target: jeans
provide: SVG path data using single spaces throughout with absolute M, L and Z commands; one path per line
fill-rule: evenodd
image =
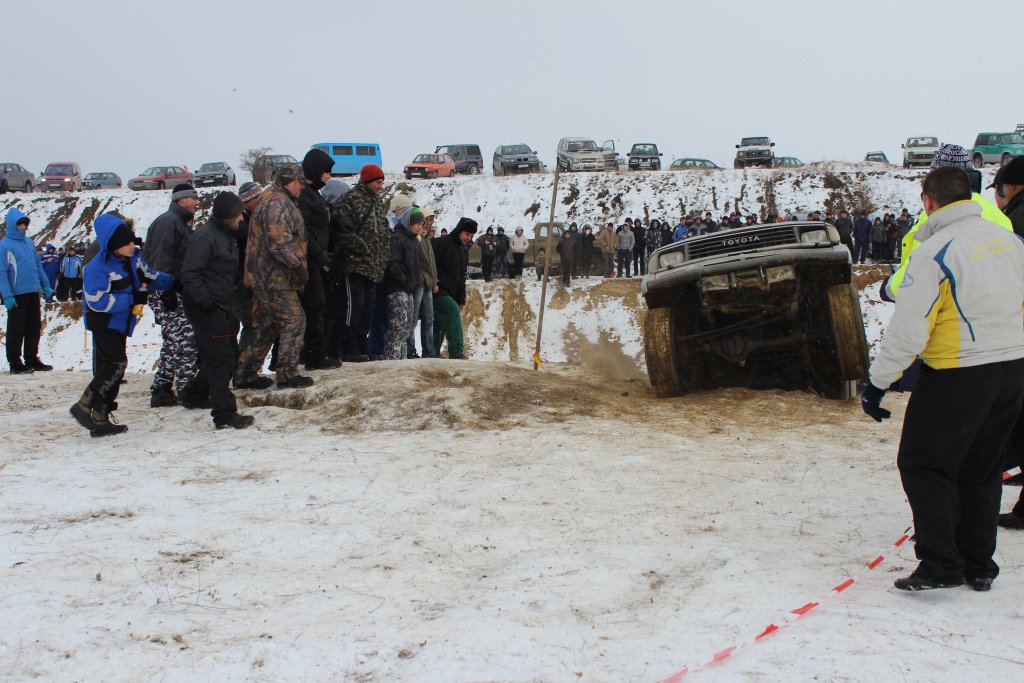
M 630 270 L 632 255 L 632 251 L 628 249 L 621 249 L 617 251 L 618 257 L 618 277 L 631 277 Z

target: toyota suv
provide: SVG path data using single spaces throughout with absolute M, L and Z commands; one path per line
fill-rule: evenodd
M 1018 132 L 1002 132 L 990 133 L 979 133 L 971 151 L 974 168 L 981 168 L 987 163 L 997 163 L 1001 165 L 1006 165 L 1015 157 L 1024 155 L 1024 136 Z
M 492 168 L 494 175 L 507 175 L 513 173 L 525 173 L 540 172 L 543 166 L 534 150 L 526 144 L 499 145 L 495 150 L 492 161 Z
M 600 148 L 593 139 L 580 137 L 564 137 L 559 142 L 557 152 L 557 162 L 562 171 L 613 171 L 618 170 L 619 155 L 615 150 L 614 140 L 606 140 Z
M 656 144 L 652 143 L 637 143 L 632 146 L 631 150 L 627 156 L 629 170 L 661 170 L 661 162 L 660 157 L 662 156 Z
M 857 287 L 852 282 L 850 253 L 835 227 L 827 222 L 791 222 L 767 224 L 710 234 L 667 245 L 652 254 L 641 291 L 648 307 L 643 330 L 645 355 L 650 385 L 659 398 L 721 387 L 811 389 L 826 397 L 840 399 L 851 396 L 854 381 L 865 379 L 868 368 L 867 346 Z
M 435 154 L 444 154 L 449 156 L 455 162 L 455 172 L 465 174 L 475 175 L 480 173 L 483 163 L 483 158 L 479 145 L 473 144 L 453 144 L 451 145 L 443 145 L 436 147 Z
M 54 162 L 47 165 L 42 175 L 39 189 L 43 191 L 76 191 L 81 190 L 83 176 L 78 163 L 72 162 Z
M 741 169 L 748 167 L 762 167 L 771 168 L 774 164 L 774 152 L 772 148 L 776 145 L 768 137 L 760 136 L 758 137 L 744 137 L 736 147 L 737 151 L 734 163 L 734 168 Z
M 916 165 L 930 165 L 935 153 L 940 148 L 940 143 L 937 137 L 931 136 L 918 136 L 914 137 L 910 137 L 900 146 L 904 149 L 903 156 L 903 168 L 909 168 Z

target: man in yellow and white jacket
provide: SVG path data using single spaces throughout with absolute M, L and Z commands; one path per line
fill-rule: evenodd
M 919 567 L 909 576 L 894 582 L 903 591 L 968 585 L 975 590 L 988 590 L 999 569 L 993 559 L 1001 493 L 1001 468 L 1004 446 L 1024 402 L 1024 240 L 982 217 L 982 208 L 971 200 L 970 180 L 963 169 L 947 167 L 934 170 L 924 179 L 922 199 L 929 218 L 917 231 L 918 247 L 911 256 L 890 323 L 861 398 L 864 411 L 879 422 L 891 414 L 879 406 L 887 388 L 918 355 L 925 363 L 907 407 L 897 462 L 914 519 Z

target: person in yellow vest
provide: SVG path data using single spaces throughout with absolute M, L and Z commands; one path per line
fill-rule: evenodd
M 988 591 L 1000 569 L 993 559 L 1000 506 L 1004 449 L 1024 402 L 1024 240 L 985 219 L 977 202 L 971 201 L 972 187 L 964 169 L 942 167 L 932 171 L 924 178 L 922 200 L 930 218 L 920 227 L 921 244 L 911 257 L 888 329 L 872 365 L 861 398 L 863 411 L 880 423 L 892 414 L 879 406 L 888 388 L 919 355 L 924 363 L 906 410 L 897 459 L 901 479 L 913 516 L 919 565 L 910 576 L 895 580 L 895 588 L 911 591 L 967 585 L 975 591 Z
M 962 146 L 953 144 L 944 144 L 937 150 L 931 163 L 931 169 L 946 167 L 956 167 L 965 170 L 971 178 L 972 190 L 971 200 L 979 204 L 982 208 L 981 217 L 1012 231 L 1012 223 L 999 208 L 980 194 L 981 186 L 980 173 L 973 168 L 970 155 Z M 881 290 L 882 299 L 891 302 L 895 301 L 900 287 L 904 279 L 910 255 L 922 243 L 917 238 L 918 229 L 928 220 L 928 211 L 922 211 L 913 227 L 903 236 L 901 243 L 901 265 L 886 281 Z

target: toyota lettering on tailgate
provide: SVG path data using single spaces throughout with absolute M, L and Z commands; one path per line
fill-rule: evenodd
M 755 243 L 760 241 L 760 238 L 756 235 L 755 235 L 732 238 L 721 240 L 722 246 L 730 247 L 731 246 L 736 246 Z

